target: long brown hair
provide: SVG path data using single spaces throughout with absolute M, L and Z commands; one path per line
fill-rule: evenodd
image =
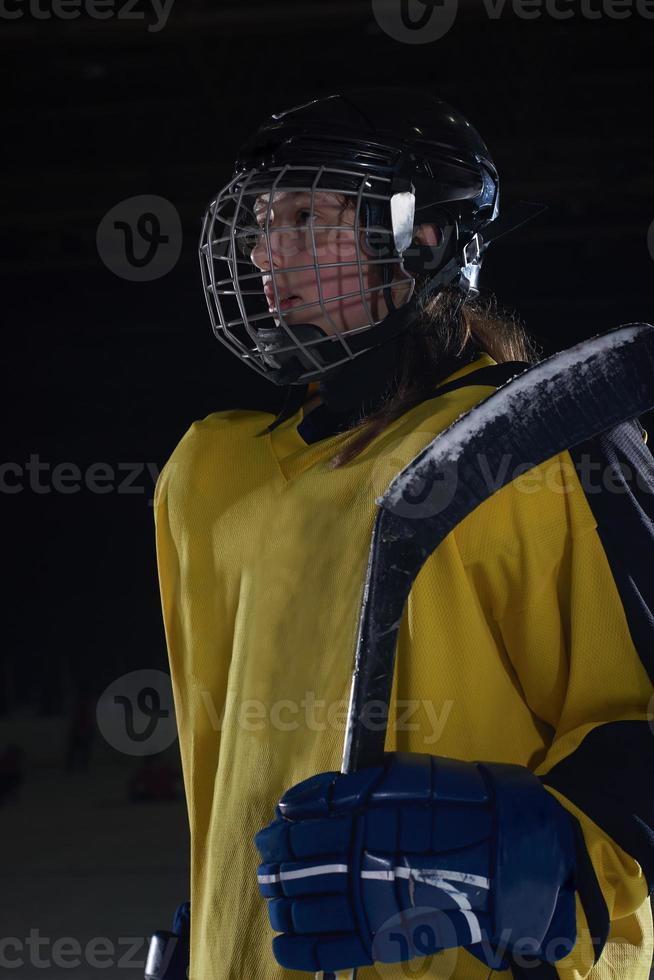
M 436 296 L 420 302 L 418 315 L 404 337 L 394 383 L 382 405 L 369 415 L 358 420 L 350 430 L 353 434 L 342 450 L 328 461 L 329 468 L 340 468 L 360 454 L 385 428 L 412 408 L 434 395 L 434 388 L 439 382 L 475 357 L 480 350 L 488 353 L 496 362 L 521 361 L 532 363 L 539 359 L 540 353 L 538 346 L 516 315 L 499 309 L 494 295 L 466 299 L 462 304 L 459 292 L 450 288 L 442 291 Z

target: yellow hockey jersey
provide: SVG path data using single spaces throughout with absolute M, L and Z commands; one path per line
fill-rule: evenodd
M 160 474 L 155 495 L 157 562 L 191 833 L 191 980 L 290 980 L 299 974 L 281 968 L 272 955 L 267 903 L 259 894 L 254 834 L 272 819 L 276 802 L 287 788 L 317 772 L 340 769 L 359 609 L 377 498 L 398 471 L 443 429 L 493 389 L 474 384 L 425 401 L 391 424 L 363 453 L 340 470 L 325 465 L 350 436 L 346 431 L 307 445 L 298 431 L 302 408 L 267 436 L 255 437 L 271 420 L 268 412 L 219 411 L 191 425 Z M 426 562 L 413 585 L 400 628 L 386 749 L 529 766 L 579 821 L 587 850 L 577 902 L 578 938 L 573 951 L 546 974 L 531 970 L 524 976 L 600 980 L 647 980 L 652 956 L 652 917 L 647 895 L 652 876 L 651 761 L 652 651 L 634 598 L 602 529 L 603 521 L 566 452 L 508 484 L 466 518 Z M 461 948 L 407 963 L 381 964 L 358 970 L 360 980 L 414 976 L 486 980 L 490 970 Z M 485 354 L 445 379 L 450 381 L 495 362 Z

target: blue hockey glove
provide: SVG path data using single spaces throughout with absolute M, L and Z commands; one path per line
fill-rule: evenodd
M 568 954 L 576 939 L 573 826 L 569 815 L 528 769 L 515 765 L 466 762 L 420 754 L 386 752 L 383 765 L 348 774 L 324 772 L 295 785 L 279 800 L 274 821 L 258 832 L 254 840 L 264 862 L 257 867 L 260 892 L 269 902 L 270 925 L 278 933 L 272 944 L 275 959 L 282 967 L 310 972 L 329 971 L 408 960 L 460 946 L 497 968 L 497 950 L 515 950 L 551 962 Z

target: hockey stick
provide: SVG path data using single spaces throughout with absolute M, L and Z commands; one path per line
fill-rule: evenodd
M 380 764 L 383 755 L 394 670 L 396 643 L 406 600 L 420 569 L 442 541 L 474 509 L 512 479 L 552 457 L 654 407 L 654 326 L 631 323 L 576 345 L 521 372 L 443 431 L 395 477 L 381 498 L 375 500 L 379 507 L 373 530 L 360 615 L 341 772 L 349 772 Z M 374 701 L 375 725 L 366 724 L 367 705 Z M 335 980 L 335 972 L 316 973 L 316 978 Z

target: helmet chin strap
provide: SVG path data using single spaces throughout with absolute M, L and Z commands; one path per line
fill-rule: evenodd
M 338 375 L 358 361 L 364 352 L 383 343 L 405 331 L 417 312 L 417 296 L 414 295 L 407 303 L 389 313 L 381 322 L 358 334 L 346 339 L 352 353 L 359 356 L 345 364 L 337 365 L 330 372 L 330 366 L 342 359 L 344 349 L 338 337 L 329 335 L 320 327 L 311 323 L 287 325 L 288 332 L 301 343 L 324 338 L 332 341 L 312 346 L 311 351 L 320 368 L 316 368 L 315 363 L 301 348 L 279 352 L 279 348 L 288 346 L 289 338 L 287 333 L 277 328 L 259 329 L 257 345 L 271 365 L 270 378 L 279 385 L 296 383 L 299 376 L 307 371 L 325 369 L 315 380 L 321 380 Z
M 331 336 L 332 343 L 312 344 L 311 357 L 300 347 L 290 350 L 279 350 L 289 345 L 289 334 L 301 344 L 330 337 L 321 327 L 311 323 L 287 324 L 288 333 L 277 327 L 257 329 L 257 346 L 269 365 L 269 377 L 277 385 L 296 384 L 299 376 L 309 371 L 323 370 L 317 380 L 338 377 L 346 370 L 353 367 L 356 372 L 362 366 L 357 363 L 365 352 L 380 345 L 406 331 L 417 315 L 420 299 L 437 294 L 445 286 L 457 283 L 462 292 L 462 299 L 467 293 L 467 279 L 461 275 L 461 268 L 456 259 L 451 259 L 436 275 L 432 277 L 418 290 L 414 289 L 408 301 L 398 308 L 392 301 L 390 284 L 385 286 L 383 292 L 389 312 L 382 321 L 366 330 L 347 339 L 348 346 L 355 356 L 350 362 L 335 366 L 330 372 L 329 368 L 343 357 L 343 346 L 337 336 Z M 318 362 L 318 368 L 313 359 Z

